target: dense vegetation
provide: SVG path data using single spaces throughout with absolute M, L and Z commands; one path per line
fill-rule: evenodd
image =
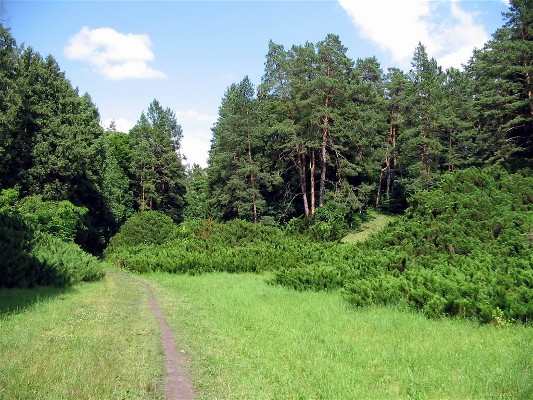
M 346 299 L 356 306 L 377 305 L 403 305 L 418 309 L 433 317 L 450 316 L 473 317 L 486 322 L 517 321 L 530 322 L 533 316 L 533 176 L 510 174 L 499 167 L 481 170 L 473 168 L 446 174 L 437 189 L 421 192 L 411 198 L 406 213 L 383 231 L 363 243 L 350 245 L 328 241 L 320 242 L 308 235 L 295 234 L 290 223 L 284 230 L 237 220 L 222 224 L 200 222 L 175 225 L 156 213 L 136 215 L 126 222 L 121 231 L 112 241 L 106 255 L 120 266 L 139 272 L 159 271 L 196 273 L 215 271 L 240 272 L 275 272 L 272 281 L 298 289 L 328 290 L 342 289 Z
M 0 191 L 0 252 L 3 258 L 0 267 L 0 287 L 33 287 L 39 285 L 48 285 L 65 286 L 84 281 L 97 280 L 104 275 L 103 263 L 95 257 L 83 251 L 74 241 L 87 209 L 74 206 L 69 201 L 43 201 L 41 197 L 28 197 L 18 202 L 18 193 L 13 189 Z
M 477 50 L 463 70 L 443 70 L 420 43 L 415 49 L 410 72 L 392 68 L 384 72 L 374 57 L 352 61 L 338 36 L 330 35 L 316 44 L 295 45 L 289 48 L 269 42 L 264 74 L 257 89 L 247 77 L 226 89 L 214 127 L 208 169 L 183 165 L 179 151 L 182 132 L 173 112 L 154 99 L 129 134 L 100 128 L 98 111 L 87 94 L 79 96 L 51 55 L 44 58 L 32 49 L 18 46 L 6 27 L 0 26 L 0 220 L 0 246 L 7 257 L 0 273 L 0 286 L 32 286 L 46 284 L 65 284 L 101 277 L 101 264 L 80 249 L 104 255 L 128 270 L 200 273 L 210 271 L 251 272 L 273 271 L 272 281 L 300 289 L 341 289 L 352 305 L 401 304 L 418 309 L 430 316 L 454 315 L 487 321 L 510 320 L 529 322 L 533 314 L 532 229 L 532 182 L 530 166 L 533 155 L 533 5 L 531 0 L 512 0 L 505 22 L 483 49 Z M 368 207 L 405 214 L 390 227 L 362 245 L 338 245 L 337 240 L 364 221 Z

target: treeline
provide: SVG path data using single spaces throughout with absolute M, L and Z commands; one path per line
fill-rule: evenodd
M 295 45 L 288 49 L 270 41 L 261 83 L 256 89 L 247 77 L 228 88 L 220 107 L 218 120 L 213 129 L 213 139 L 206 179 L 211 207 L 216 218 L 226 220 L 240 218 L 252 221 L 264 220 L 287 221 L 298 215 L 313 216 L 324 205 L 350 213 L 372 204 L 388 211 L 405 209 L 407 197 L 419 191 L 434 188 L 442 173 L 472 166 L 488 166 L 502 163 L 513 167 L 533 154 L 533 66 L 533 3 L 529 0 L 512 1 L 504 25 L 482 49 L 475 52 L 463 71 L 452 68 L 444 71 L 420 43 L 415 50 L 410 71 L 406 73 L 396 67 L 383 71 L 375 57 L 353 61 L 346 54 L 347 50 L 336 35 L 330 35 L 316 44 Z
M 154 99 L 129 134 L 104 130 L 100 125 L 99 113 L 88 94 L 80 95 L 67 79 L 52 56 L 44 58 L 33 49 L 17 45 L 7 28 L 0 26 L 0 189 L 15 188 L 21 199 L 39 195 L 46 201 L 68 201 L 74 205 L 88 209 L 83 218 L 83 228 L 76 233 L 76 241 L 91 252 L 100 252 L 121 224 L 135 211 L 147 209 L 162 210 L 179 222 L 182 218 L 185 187 L 185 170 L 178 152 L 182 132 L 173 112 L 164 108 Z
M 442 69 L 421 44 L 415 50 L 411 70 L 407 73 L 395 68 L 383 71 L 374 57 L 352 61 L 337 35 L 329 35 L 317 44 L 294 45 L 289 49 L 270 41 L 263 76 L 257 89 L 248 78 L 230 86 L 223 97 L 213 135 L 207 170 L 194 165 L 186 170 L 179 150 L 183 132 L 172 111 L 153 100 L 129 134 L 101 128 L 98 111 L 88 94 L 80 95 L 67 79 L 52 56 L 43 58 L 36 50 L 18 45 L 6 27 L 0 25 L 0 186 L 2 202 L 2 250 L 19 255 L 21 271 L 29 265 L 43 266 L 43 260 L 36 262 L 42 237 L 49 235 L 70 245 L 76 243 L 94 254 L 101 253 L 112 236 L 137 211 L 160 211 L 174 222 L 206 220 L 227 221 L 239 219 L 271 225 L 286 224 L 292 233 L 306 232 L 313 239 L 334 240 L 358 223 L 368 205 L 391 211 L 404 211 L 411 196 L 437 187 L 443 173 L 471 167 L 487 167 L 500 164 L 513 171 L 528 165 L 532 161 L 533 101 L 533 7 L 532 0 L 513 0 L 504 24 L 482 50 L 476 50 L 464 70 Z M 46 279 L 20 277 L 20 285 L 42 284 Z M 56 226 L 69 226 L 68 235 Z M 235 261 L 243 256 L 232 252 Z

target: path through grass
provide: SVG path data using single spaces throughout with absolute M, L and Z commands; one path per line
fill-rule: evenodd
M 380 231 L 387 225 L 395 219 L 395 217 L 390 215 L 374 212 L 370 211 L 369 214 L 370 219 L 362 224 L 361 225 L 359 231 L 350 233 L 340 240 L 342 243 L 351 244 L 363 241 L 372 235 Z
M 109 271 L 106 278 L 102 281 L 77 285 L 69 290 L 42 288 L 27 290 L 0 290 L 0 349 L 0 399 L 99 399 L 161 399 L 164 370 L 159 330 L 148 304 L 144 287 L 138 282 L 117 271 Z
M 189 276 L 154 274 L 145 277 L 151 282 L 167 320 L 178 336 L 180 343 L 189 354 L 193 379 L 201 399 L 405 399 L 533 399 L 533 328 L 520 327 L 499 329 L 492 326 L 481 326 L 467 321 L 451 320 L 434 321 L 413 313 L 383 308 L 351 309 L 336 293 L 297 292 L 281 287 L 267 285 L 260 275 L 234 275 L 217 273 L 199 276 Z

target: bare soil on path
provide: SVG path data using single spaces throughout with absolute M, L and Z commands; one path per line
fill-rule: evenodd
M 167 375 L 164 390 L 164 395 L 167 400 L 191 400 L 195 398 L 195 394 L 192 385 L 183 369 L 186 359 L 176 348 L 174 336 L 164 317 L 151 288 L 147 283 L 142 282 L 148 295 L 150 305 L 160 328 L 162 345 L 165 357 L 165 367 Z

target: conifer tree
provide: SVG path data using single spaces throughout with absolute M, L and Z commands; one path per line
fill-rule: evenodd
M 140 210 L 155 210 L 164 212 L 176 221 L 181 221 L 184 206 L 185 184 L 185 172 L 179 152 L 182 135 L 182 130 L 175 117 L 174 113 L 168 108 L 164 109 L 156 99 L 149 106 L 146 114 L 143 112 L 137 124 L 130 132 L 132 146 L 131 150 L 132 168 L 135 172 L 136 192 L 137 202 Z
M 259 111 L 254 88 L 247 76 L 238 84 L 233 84 L 228 88 L 219 110 L 219 117 L 213 129 L 213 140 L 210 152 L 208 182 L 209 188 L 213 201 L 213 206 L 218 212 L 218 217 L 222 219 L 240 218 L 256 222 L 266 213 L 266 205 L 264 194 L 270 190 L 277 180 L 277 175 L 268 165 L 265 155 L 265 138 L 260 128 L 259 119 Z
M 475 102 L 478 115 L 476 123 L 479 129 L 477 145 L 479 158 L 489 164 L 502 160 L 506 160 L 516 153 L 531 157 L 533 152 L 533 0 L 511 0 L 509 12 L 505 13 L 505 24 L 493 34 L 493 39 L 487 43 L 482 50 L 476 51 L 469 65 L 469 72 L 474 84 Z

